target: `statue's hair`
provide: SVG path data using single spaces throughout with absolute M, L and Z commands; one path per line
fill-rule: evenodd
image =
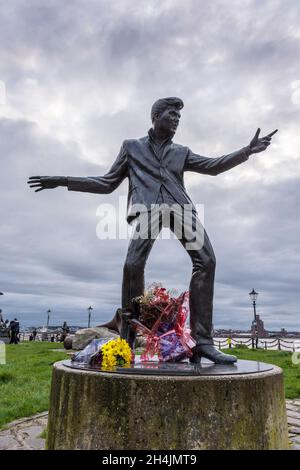
M 180 98 L 176 97 L 166 97 L 168 98 L 163 98 L 159 99 L 152 105 L 151 112 L 151 119 L 153 124 L 155 118 L 157 117 L 168 108 L 170 107 L 174 107 L 178 109 L 179 110 L 183 108 L 184 107 L 184 103 L 183 102 Z

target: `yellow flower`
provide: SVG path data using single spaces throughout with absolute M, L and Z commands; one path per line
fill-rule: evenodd
M 132 358 L 132 353 L 130 348 L 128 344 L 125 339 L 117 338 L 119 339 L 109 341 L 109 342 L 102 346 L 101 350 L 102 352 L 102 369 L 110 369 L 115 367 L 118 365 L 129 366 L 131 362 Z

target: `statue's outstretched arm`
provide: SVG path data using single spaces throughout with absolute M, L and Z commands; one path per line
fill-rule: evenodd
M 251 141 L 249 145 L 241 149 L 230 154 L 215 158 L 210 158 L 198 155 L 189 150 L 187 156 L 184 169 L 186 171 L 192 171 L 205 174 L 214 175 L 224 172 L 247 160 L 251 154 L 261 152 L 267 149 L 271 142 L 272 137 L 277 131 L 277 129 L 264 137 L 259 138 L 260 129 L 258 129 L 254 137 Z
M 33 176 L 29 178 L 28 183 L 31 188 L 36 188 L 35 193 L 46 189 L 52 189 L 61 186 L 66 186 L 69 190 L 94 193 L 101 193 L 103 194 L 110 193 L 116 189 L 127 176 L 127 155 L 125 142 L 124 142 L 116 160 L 106 175 L 97 177 L 83 177 L 43 176 Z

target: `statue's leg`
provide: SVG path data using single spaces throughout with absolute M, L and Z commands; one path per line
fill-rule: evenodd
M 210 242 L 208 236 L 196 214 L 191 214 L 190 218 L 183 219 L 181 239 L 178 235 L 179 240 L 187 251 L 191 259 L 193 267 L 189 290 L 190 320 L 191 332 L 197 343 L 198 344 L 213 344 L 212 333 L 212 322 L 213 304 L 214 282 L 215 268 L 216 262 L 214 252 Z M 176 232 L 174 229 L 174 219 L 176 219 L 176 214 L 175 212 L 171 229 Z M 177 218 L 177 223 L 182 220 Z M 191 223 L 188 223 L 190 219 Z
M 191 250 L 186 250 L 191 258 L 193 265 L 193 272 L 190 285 L 190 322 L 192 335 L 196 340 L 197 344 L 193 351 L 193 355 L 189 361 L 197 365 L 201 361 L 202 357 L 206 358 L 215 363 L 231 365 L 238 361 L 235 356 L 223 353 L 213 346 L 212 325 L 213 303 L 214 281 L 215 267 L 216 263 L 214 253 L 207 234 L 204 230 L 203 245 L 201 249 Z
M 190 323 L 192 335 L 196 340 L 197 344 L 213 344 L 212 331 L 213 300 L 214 290 L 214 281 L 216 261 L 212 247 L 206 232 L 204 234 L 204 243 L 202 249 L 198 250 L 187 250 L 187 251 L 191 258 L 193 266 L 193 270 L 189 288 L 190 294 L 189 300 L 190 310 Z
M 151 234 L 150 216 L 147 212 L 134 221 L 135 227 L 130 240 L 126 259 L 123 272 L 122 293 L 122 308 L 117 309 L 115 316 L 112 320 L 99 326 L 108 328 L 121 334 L 121 336 L 129 341 L 131 346 L 134 342 L 135 334 L 132 332 L 128 322 L 129 317 L 128 314 L 132 307 L 131 302 L 133 298 L 143 294 L 144 290 L 144 270 L 147 259 L 156 237 L 159 233 L 160 229 L 160 221 L 157 213 L 154 214 L 154 229 Z
M 151 235 L 150 214 L 146 213 L 144 217 L 144 223 L 146 218 L 147 225 L 143 227 L 143 218 L 142 223 L 137 221 L 136 226 L 131 238 L 129 245 L 123 272 L 122 295 L 122 307 L 123 311 L 128 309 L 132 311 L 132 299 L 141 295 L 144 293 L 144 271 L 146 262 L 156 237 L 159 233 L 159 229 Z M 120 333 L 122 338 L 126 339 L 132 349 L 134 349 L 136 334 L 135 330 L 128 321 L 133 313 L 128 315 L 124 311 L 122 318 L 122 325 Z
M 122 308 L 131 308 L 131 303 L 132 299 L 144 293 L 144 271 L 146 263 L 148 257 L 156 237 L 158 236 L 160 229 L 160 224 L 159 219 L 154 213 L 154 224 L 157 224 L 151 232 L 150 213 L 145 213 L 144 218 L 140 216 L 140 221 L 136 223 L 135 229 L 130 240 L 123 272 L 122 295 Z M 148 224 L 144 224 L 146 220 Z

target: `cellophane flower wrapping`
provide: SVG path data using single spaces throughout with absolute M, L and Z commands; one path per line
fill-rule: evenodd
M 111 369 L 120 366 L 128 367 L 134 361 L 134 356 L 126 340 L 119 338 L 115 339 L 115 337 L 107 337 L 109 338 L 94 339 L 81 351 L 75 354 L 72 359 L 73 362 L 86 364 L 90 366 L 99 367 L 103 369 Z
M 190 333 L 190 329 L 185 325 L 188 317 L 188 307 L 187 303 L 188 295 L 187 291 L 177 297 L 173 296 L 171 292 L 157 284 L 153 284 L 143 296 L 134 299 L 135 305 L 138 305 L 139 315 L 138 320 L 133 320 L 132 323 L 138 332 L 142 333 L 146 340 L 146 346 L 141 356 L 141 361 L 147 361 L 157 354 L 159 361 L 168 362 L 174 362 L 182 360 L 192 355 L 192 349 L 196 344 Z
M 72 358 L 72 362 L 87 364 L 90 364 L 91 357 L 96 353 L 101 350 L 101 347 L 108 342 L 114 339 L 114 337 L 108 337 L 106 338 L 94 339 L 82 350 L 74 354 Z

